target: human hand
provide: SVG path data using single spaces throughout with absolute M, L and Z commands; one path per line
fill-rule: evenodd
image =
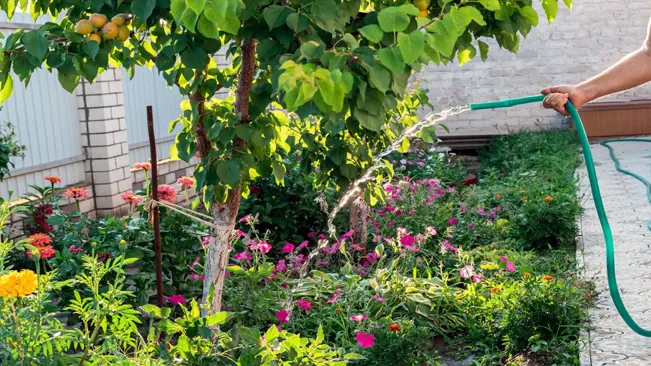
M 557 86 L 546 88 L 541 91 L 542 94 L 547 95 L 543 102 L 544 108 L 554 109 L 563 115 L 568 116 L 568 113 L 565 107 L 568 101 L 572 101 L 572 102 L 577 110 L 589 101 L 589 97 L 577 86 L 571 85 L 560 85 L 562 86 Z

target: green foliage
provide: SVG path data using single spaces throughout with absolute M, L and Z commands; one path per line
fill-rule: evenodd
M 9 170 L 15 166 L 10 160 L 11 158 L 20 157 L 24 157 L 25 145 L 20 145 L 16 138 L 16 136 L 13 125 L 7 122 L 4 126 L 0 126 L 0 182 L 2 182 L 3 178 L 9 174 Z

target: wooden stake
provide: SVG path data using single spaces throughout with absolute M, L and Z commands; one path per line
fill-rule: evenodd
M 157 304 L 158 307 L 162 307 L 164 303 L 162 269 L 162 254 L 160 228 L 160 217 L 158 204 L 156 204 L 151 211 L 153 215 L 154 239 L 155 262 L 156 272 L 156 282 Z M 158 202 L 158 174 L 157 167 L 156 144 L 154 132 L 153 110 L 151 106 L 147 106 L 147 121 L 150 152 L 152 179 L 152 188 L 151 192 L 153 201 Z

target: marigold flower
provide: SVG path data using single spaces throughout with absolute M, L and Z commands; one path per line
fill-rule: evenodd
M 142 202 L 142 198 L 139 197 L 132 192 L 125 192 L 120 196 L 123 201 L 132 205 L 136 205 Z
M 26 240 L 28 244 L 38 247 L 44 246 L 50 244 L 52 241 L 51 237 L 48 235 L 40 233 L 36 233 L 28 237 Z
M 546 281 L 550 281 L 554 280 L 554 277 L 547 275 L 543 277 L 543 280 Z
M 500 194 L 496 194 L 495 197 L 495 199 L 501 199 L 501 195 Z
M 158 199 L 164 201 L 170 202 L 173 203 L 176 199 L 177 193 L 175 189 L 171 186 L 166 184 L 160 184 L 157 189 L 158 193 Z
M 490 290 L 491 293 L 495 293 L 501 290 L 501 288 L 499 287 L 492 287 Z
M 388 326 L 388 330 L 391 331 L 397 332 L 401 330 L 401 327 L 397 324 L 393 323 Z
M 64 193 L 64 197 L 74 199 L 75 201 L 79 201 L 84 200 L 90 198 L 86 189 L 82 187 L 72 187 L 67 189 Z
M 151 170 L 151 163 L 147 162 L 142 162 L 140 163 L 135 163 L 134 165 L 134 169 L 143 169 L 148 171 Z
M 334 310 L 338 313 L 342 312 L 342 308 L 338 307 Z
M 528 272 L 524 272 L 524 278 L 531 278 L 531 274 Z
M 194 183 L 194 181 L 192 178 L 185 176 L 178 178 L 176 183 L 181 186 L 186 188 L 190 188 L 193 187 Z
M 37 275 L 32 270 L 25 270 L 21 271 L 11 271 L 7 274 L 0 276 L 0 297 L 6 298 L 15 297 L 21 297 L 26 296 L 32 293 L 36 290 L 38 283 Z
M 554 198 L 550 196 L 546 196 L 544 199 L 544 201 L 549 202 L 554 200 Z
M 44 179 L 54 185 L 55 184 L 59 183 L 62 181 L 60 177 L 55 175 L 50 175 L 52 176 L 46 176 Z
M 526 197 L 522 197 L 521 200 L 523 201 L 527 201 L 527 198 Z

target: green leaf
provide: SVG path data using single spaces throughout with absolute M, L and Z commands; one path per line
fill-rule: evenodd
M 310 19 L 306 16 L 301 13 L 294 12 L 288 15 L 286 20 L 286 24 L 296 33 L 300 33 L 308 29 L 310 23 Z
M 539 16 L 536 10 L 529 6 L 524 6 L 520 8 L 519 7 L 519 12 L 528 23 L 535 27 L 539 24 Z
M 229 318 L 229 314 L 226 312 L 219 312 L 206 317 L 206 326 L 212 326 L 216 324 L 220 325 L 225 323 Z
M 480 40 L 478 40 L 478 44 L 482 61 L 486 61 L 487 57 L 488 57 L 489 45 L 484 42 Z
M 405 67 L 405 62 L 403 58 L 402 54 L 399 48 L 395 46 L 381 49 L 378 53 L 379 59 L 382 65 L 386 67 L 394 73 L 400 73 L 404 71 Z
M 423 49 L 424 53 L 430 60 L 438 65 L 439 63 L 440 65 L 440 54 L 433 48 L 428 44 L 425 44 Z
M 343 33 L 344 27 L 348 20 L 340 16 L 339 11 L 339 5 L 333 0 L 307 0 L 302 6 L 306 13 L 314 22 L 318 27 L 330 33 L 334 33 L 339 32 Z
M 355 353 L 349 353 L 344 355 L 344 358 L 348 360 L 361 360 L 366 359 L 365 357 L 359 354 Z
M 172 0 L 170 6 L 170 10 L 172 14 L 175 21 L 186 28 L 191 32 L 195 32 L 196 23 L 197 23 L 199 15 L 189 7 L 186 5 L 186 0 Z
M 206 0 L 186 0 L 186 6 L 194 11 L 195 13 L 200 14 L 202 13 L 206 4 Z
M 452 22 L 451 18 L 446 16 L 443 20 L 437 20 L 432 25 L 433 35 L 430 35 L 427 39 L 429 45 L 442 55 L 446 57 L 450 57 L 454 49 L 458 36 L 456 33 L 456 29 Z
M 363 27 L 359 29 L 359 31 L 363 37 L 374 43 L 378 43 L 384 38 L 384 33 L 382 29 L 379 25 L 375 24 L 371 24 Z
M 460 66 L 473 59 L 476 54 L 476 49 L 471 45 L 467 45 L 464 49 L 460 50 L 457 54 L 457 56 Z
M 136 16 L 144 23 L 151 14 L 154 9 L 156 5 L 156 0 L 138 0 L 132 2 L 131 8 L 131 12 Z
M 271 325 L 264 335 L 265 342 L 268 344 L 274 341 L 278 336 L 280 334 L 276 325 Z
M 206 0 L 203 14 L 218 27 L 225 32 L 232 34 L 237 34 L 240 28 L 241 24 L 239 17 L 241 9 L 238 0 Z
M 168 319 L 163 319 L 157 324 L 157 328 L 162 331 L 168 333 L 169 335 L 178 333 L 183 331 L 184 328 L 180 325 Z
M 315 345 L 318 345 L 322 343 L 324 339 L 324 333 L 322 325 L 319 325 L 319 330 L 318 328 L 317 336 L 314 342 Z
M 370 67 L 369 74 L 369 81 L 372 86 L 381 91 L 385 92 L 389 89 L 391 80 L 391 74 L 388 69 L 381 65 L 376 63 Z
M 367 129 L 372 131 L 379 132 L 384 124 L 384 117 L 376 114 L 371 114 L 370 112 L 356 108 L 353 113 L 353 115 L 360 123 L 363 127 Z
M 572 0 L 564 0 L 564 2 L 566 5 L 568 9 L 572 10 L 572 6 L 573 6 Z
M 379 12 L 378 19 L 379 25 L 384 32 L 401 32 L 405 30 L 408 26 L 410 22 L 410 18 L 406 13 L 402 12 L 396 7 L 389 7 L 384 9 Z
M 410 143 L 408 138 L 406 136 L 402 141 L 398 149 L 399 152 L 404 154 L 407 153 L 410 147 Z
M 288 16 L 294 11 L 286 6 L 274 5 L 270 5 L 263 10 L 263 16 L 268 25 L 270 30 L 272 30 L 276 28 L 286 24 Z
M 219 30 L 216 23 L 210 20 L 203 14 L 199 18 L 197 24 L 197 29 L 199 33 L 205 37 L 219 40 Z
M 459 14 L 471 21 L 473 21 L 479 25 L 483 26 L 487 25 L 480 11 L 473 6 L 467 6 L 460 8 L 458 11 Z M 469 23 L 469 21 L 466 25 L 466 27 Z
M 352 181 L 352 180 L 356 179 L 358 170 L 356 166 L 349 164 L 345 164 L 339 167 L 339 169 L 343 176 Z
M 59 71 L 57 76 L 58 80 L 64 89 L 70 93 L 74 92 L 80 80 L 80 76 L 78 72 L 74 71 L 68 72 L 66 73 Z
M 82 44 L 82 49 L 84 53 L 85 54 L 91 58 L 94 59 L 97 54 L 98 54 L 99 50 L 99 44 L 100 43 L 87 41 Z M 49 56 L 48 59 L 49 61 Z
M 347 33 L 343 36 L 342 40 L 353 50 L 358 47 L 359 47 L 359 44 L 357 40 L 352 34 L 348 33 Z
M 154 314 L 155 317 L 160 318 L 162 317 L 161 309 L 157 306 L 152 304 L 146 304 L 140 307 L 140 308 L 148 314 Z
M 6 73 L 2 73 L 7 76 L 6 77 L 1 85 L 0 94 L 0 104 L 4 103 L 11 95 L 13 91 L 13 79 L 10 74 Z
M 300 52 L 302 56 L 306 58 L 306 60 L 310 61 L 319 58 L 323 53 L 325 48 L 323 44 L 312 41 L 308 41 L 300 45 Z
M 217 163 L 217 174 L 220 180 L 225 183 L 233 187 L 239 182 L 240 178 L 240 168 L 239 164 L 235 161 L 231 160 L 223 160 Z
M 32 30 L 34 31 L 25 32 L 21 38 L 21 42 L 23 43 L 26 52 L 34 57 L 41 62 L 44 60 L 48 50 L 48 43 L 45 37 L 45 32 L 41 30 Z
M 498 0 L 479 0 L 480 4 L 481 4 L 487 9 L 491 11 L 495 11 L 500 9 L 500 4 Z M 552 0 L 554 1 L 556 0 Z
M 184 66 L 190 68 L 200 70 L 204 69 L 210 61 L 209 57 L 205 51 L 199 47 L 195 46 L 185 50 L 181 55 L 181 60 Z
M 279 184 L 283 182 L 284 180 L 284 176 L 286 172 L 286 168 L 285 165 L 280 162 L 276 161 L 274 161 L 272 165 L 273 165 L 273 173 L 277 183 Z
M 557 0 L 542 0 L 542 5 L 547 17 L 548 22 L 550 23 L 555 19 L 558 12 L 558 5 Z
M 425 41 L 425 37 L 423 33 L 419 30 L 415 30 L 409 34 L 401 33 L 398 34 L 398 46 L 405 62 L 408 64 L 411 64 L 417 60 L 420 56 L 423 50 L 424 45 Z

